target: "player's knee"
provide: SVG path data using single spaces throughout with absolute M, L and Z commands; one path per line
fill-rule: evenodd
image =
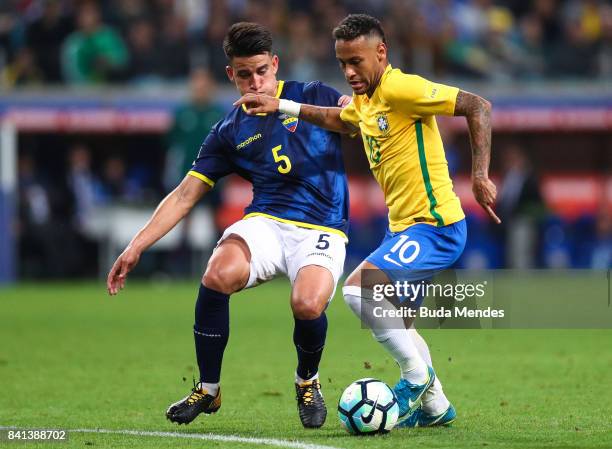
M 360 285 L 361 275 L 360 271 L 356 270 L 354 270 L 347 278 L 345 281 L 344 286 L 347 287 L 359 287 Z
M 361 291 L 360 287 L 345 284 L 343 288 L 343 296 L 344 300 L 348 307 L 358 315 L 359 315 L 361 307 Z
M 220 266 L 216 264 L 208 267 L 202 279 L 202 283 L 207 287 L 225 294 L 231 294 L 243 288 L 246 281 L 242 277 L 240 271 L 230 265 L 231 266 Z
M 313 297 L 306 295 L 293 297 L 291 302 L 294 317 L 303 320 L 310 320 L 318 318 L 324 310 L 327 302 L 327 299 Z

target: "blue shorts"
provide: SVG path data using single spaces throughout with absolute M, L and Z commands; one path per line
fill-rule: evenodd
M 452 224 L 440 227 L 427 224 L 416 224 L 401 232 L 394 233 L 388 230 L 380 246 L 365 259 L 384 272 L 392 282 L 401 281 L 413 282 L 430 279 L 434 274 L 450 267 L 459 258 L 465 246 L 467 235 L 465 219 Z

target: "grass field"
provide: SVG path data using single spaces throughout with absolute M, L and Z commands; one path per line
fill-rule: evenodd
M 335 411 L 338 395 L 352 381 L 361 377 L 376 377 L 393 384 L 399 371 L 337 297 L 328 310 L 330 330 L 320 373 L 329 411 L 327 424 L 320 430 L 302 430 L 296 411 L 293 387 L 295 356 L 291 339 L 292 325 L 286 281 L 272 282 L 231 298 L 231 335 L 223 366 L 223 406 L 218 414 L 200 418 L 187 427 L 174 425 L 165 420 L 166 406 L 188 393 L 196 372 L 192 334 L 193 306 L 198 281 L 190 283 L 155 283 L 131 282 L 118 297 L 108 298 L 102 284 L 36 283 L 0 290 L 0 425 L 23 428 L 116 429 L 222 435 L 287 440 L 337 448 L 578 448 L 612 448 L 612 331 L 560 330 L 431 330 L 422 332 L 430 344 L 436 370 L 460 416 L 453 428 L 400 430 L 378 437 L 351 437 L 340 427 Z M 175 437 L 71 432 L 68 441 L 52 447 L 240 447 L 257 447 L 256 442 L 183 439 Z M 5 447 L 30 447 L 34 444 L 0 442 Z

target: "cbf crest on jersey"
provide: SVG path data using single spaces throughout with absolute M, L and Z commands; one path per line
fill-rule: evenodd
M 279 120 L 281 120 L 282 124 L 288 131 L 294 133 L 298 125 L 298 118 L 296 117 L 290 116 L 286 114 L 280 114 L 279 116 Z
M 377 124 L 379 129 L 383 134 L 387 134 L 389 130 L 389 124 L 386 113 L 382 112 L 384 113 L 378 113 L 376 116 Z

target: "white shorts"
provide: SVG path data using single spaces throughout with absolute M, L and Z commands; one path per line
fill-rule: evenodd
M 233 234 L 240 236 L 247 244 L 251 253 L 250 276 L 245 288 L 249 288 L 272 279 L 281 273 L 286 275 L 293 285 L 300 269 L 305 266 L 314 265 L 324 267 L 332 274 L 334 281 L 334 288 L 343 272 L 346 250 L 346 239 L 341 235 L 323 230 L 319 230 L 304 228 L 260 216 L 256 216 L 238 221 L 226 229 L 218 242 L 217 246 L 229 236 Z

